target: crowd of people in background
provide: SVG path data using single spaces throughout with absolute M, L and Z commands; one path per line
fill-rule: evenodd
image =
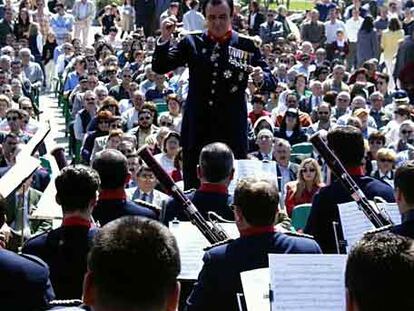
M 182 124 L 190 82 L 189 67 L 183 66 L 162 75 L 152 69 L 152 57 L 159 41 L 161 23 L 167 18 L 176 20 L 176 29 L 172 41 L 176 43 L 189 34 L 205 31 L 205 15 L 198 0 L 186 0 L 182 2 L 128 0 L 99 6 L 93 0 L 23 0 L 16 3 L 6 0 L 0 7 L 0 176 L 4 175 L 16 162 L 17 155 L 41 126 L 39 118 L 43 108 L 38 96 L 56 93 L 66 112 L 66 131 L 70 141 L 68 158 L 74 163 L 91 167 L 99 173 L 101 194 L 94 215 L 102 225 L 124 215 L 141 215 L 167 223 L 175 218 L 185 219 L 172 199 L 138 155 L 137 150 L 147 144 L 161 167 L 183 188 L 183 162 L 182 137 L 188 136 Z M 288 219 L 297 205 L 311 204 L 317 194 L 332 183 L 325 161 L 310 147 L 309 138 L 317 132 L 325 138 L 340 127 L 358 129 L 363 139 L 362 169 L 357 176 L 369 176 L 380 182 L 386 194 L 392 194 L 397 168 L 404 167 L 414 156 L 414 0 L 405 0 L 340 2 L 328 0 L 315 0 L 312 9 L 302 12 L 293 12 L 283 4 L 270 3 L 266 6 L 254 0 L 244 4 L 235 1 L 231 28 L 252 40 L 260 49 L 261 57 L 277 84 L 270 90 L 264 90 L 253 75 L 249 77 L 244 94 L 247 104 L 248 159 L 252 161 L 275 161 L 279 204 Z M 40 168 L 7 199 L 6 222 L 16 233 L 24 226 L 26 239 L 51 229 L 50 221 L 22 219 L 16 211 L 22 202 L 29 207 L 26 213 L 31 215 L 51 178 L 47 168 Z M 221 217 L 235 219 L 229 203 L 233 200 L 227 188 L 233 176 L 227 166 L 219 179 L 204 166 L 201 154 L 197 174 L 201 187 L 188 193 L 206 212 L 212 201 Z M 56 285 L 58 298 L 81 298 L 81 285 L 78 281 L 75 292 Z M 316 239 L 321 249 L 317 245 L 313 252 L 332 252 L 331 243 Z M 64 212 L 71 214 L 74 201 L 61 202 Z M 115 217 L 110 210 L 110 204 L 120 204 L 122 212 Z M 53 267 L 52 283 L 58 284 L 59 265 Z M 304 230 L 317 236 L 316 228 Z M 92 26 L 98 26 L 100 30 L 92 34 Z M 75 275 L 82 275 L 86 267 L 86 260 L 81 271 Z M 233 73 L 224 71 L 226 80 Z M 45 152 L 39 148 L 40 157 Z

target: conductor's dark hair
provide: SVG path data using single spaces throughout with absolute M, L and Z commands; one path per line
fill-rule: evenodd
M 204 177 L 208 182 L 215 183 L 223 181 L 228 177 L 229 177 L 233 170 L 233 154 L 230 148 L 226 144 L 220 143 L 212 143 L 203 147 L 200 154 L 199 159 L 199 164 L 202 171 Z
M 223 3 L 227 3 L 230 9 L 230 16 L 233 16 L 234 9 L 234 5 L 233 0 L 206 0 L 203 4 L 202 11 L 204 16 L 207 17 L 206 15 L 206 11 L 207 5 L 215 6 Z
M 279 201 L 279 197 L 276 184 L 269 180 L 256 178 L 247 178 L 239 181 L 236 187 L 234 195 L 234 205 L 240 210 L 248 224 L 255 226 L 266 226 L 274 224 Z
M 96 193 L 100 184 L 100 179 L 98 173 L 93 169 L 87 166 L 81 165 L 76 165 L 74 166 L 68 166 L 62 169 L 59 176 L 57 176 L 55 180 L 56 192 L 57 190 L 56 197 L 58 202 L 62 207 L 63 212 L 84 211 L 88 209 L 90 201 L 96 197 Z
M 328 145 L 339 159 L 345 167 L 356 167 L 361 165 L 364 157 L 365 150 L 364 143 L 364 139 L 360 130 L 353 126 L 340 126 L 329 132 L 327 136 Z
M 412 288 L 409 286 L 414 278 L 414 255 L 413 240 L 390 233 L 381 233 L 373 234 L 371 233 L 364 236 L 354 247 L 349 254 L 346 268 L 345 279 L 345 284 L 348 290 L 351 300 L 355 301 L 359 311 L 414 310 L 414 297 L 412 294 Z
M 101 181 L 101 189 L 114 189 L 123 188 L 125 184 L 128 173 L 127 159 L 120 151 L 112 149 L 107 149 L 97 154 L 96 158 L 93 162 L 92 166 L 99 174 Z
M 414 192 L 412 186 L 414 183 L 414 161 L 409 161 L 397 169 L 395 175 L 394 183 L 395 189 L 399 189 L 403 195 L 406 202 L 411 205 L 414 204 Z
M 176 287 L 177 277 L 180 272 L 180 259 L 179 252 L 175 238 L 167 228 L 159 222 L 141 217 L 127 216 L 115 220 L 105 225 L 96 235 L 88 257 L 88 269 L 91 273 L 93 285 L 96 291 L 96 304 L 113 310 L 162 310 L 165 306 L 167 298 Z

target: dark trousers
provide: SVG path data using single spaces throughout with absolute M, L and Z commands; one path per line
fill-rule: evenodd
M 199 159 L 199 155 L 201 151 L 201 147 L 196 147 L 198 148 L 193 148 L 186 150 L 183 149 L 183 171 L 184 189 L 186 190 L 194 188 L 197 189 L 200 184 L 199 180 L 197 176 L 197 167 Z

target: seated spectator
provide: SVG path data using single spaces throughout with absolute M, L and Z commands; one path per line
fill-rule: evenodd
M 390 144 L 388 148 L 394 149 L 396 153 L 407 150 L 408 148 L 408 144 L 412 144 L 414 141 L 414 124 L 411 120 L 407 120 L 402 122 L 399 128 L 399 140 L 396 142 Z
M 165 99 L 168 95 L 173 93 L 173 92 L 172 88 L 166 87 L 166 76 L 161 74 L 156 74 L 154 82 L 155 83 L 153 87 L 151 87 L 146 91 L 145 96 L 145 100 L 148 101 L 161 101 Z
M 316 111 L 317 121 L 310 126 L 306 129 L 306 133 L 310 136 L 317 132 L 321 130 L 329 131 L 335 127 L 335 123 L 332 120 L 331 115 L 331 111 L 332 113 L 331 107 L 328 103 L 324 102 L 322 102 L 316 109 Z
M 291 108 L 296 109 L 298 110 L 299 118 L 299 122 L 302 127 L 307 127 L 311 125 L 312 123 L 311 117 L 306 113 L 299 110 L 299 103 L 298 98 L 295 93 L 290 91 L 285 97 L 286 106 L 286 110 L 282 113 L 278 114 L 275 119 L 275 125 L 277 126 L 281 126 L 282 119 L 284 118 L 284 113 L 287 109 Z
M 266 106 L 265 98 L 263 95 L 255 94 L 257 95 L 253 95 L 251 102 L 253 109 L 249 112 L 248 117 L 249 118 L 251 123 L 253 124 L 261 117 L 266 116 L 270 116 L 269 112 L 265 110 L 265 104 Z
M 394 173 L 396 158 L 396 154 L 393 150 L 385 148 L 380 148 L 377 153 L 377 170 L 373 171 L 372 176 L 377 179 L 381 180 L 393 186 L 394 184 Z
M 368 150 L 366 156 L 366 162 L 365 167 L 367 175 L 371 175 L 372 171 L 377 169 L 376 163 L 378 150 L 386 146 L 385 145 L 386 140 L 384 135 L 380 132 L 374 132 L 369 135 L 368 140 Z
M 389 233 L 371 233 L 365 235 L 352 249 L 348 256 L 345 275 L 345 281 L 347 300 L 347 310 L 353 311 L 354 310 L 366 311 L 371 310 L 382 311 L 394 309 L 397 310 L 408 310 L 414 307 L 414 300 L 409 289 L 405 284 L 409 283 L 414 276 L 414 257 L 412 252 L 413 246 L 413 241 L 407 238 Z
M 277 139 L 274 145 L 273 150 L 273 156 L 277 163 L 276 165 L 278 182 L 278 187 L 279 191 L 283 193 L 285 186 L 288 182 L 293 181 L 296 179 L 299 168 L 298 164 L 290 162 L 291 146 L 287 140 L 281 139 Z
M 175 182 L 179 182 L 183 180 L 183 174 L 182 170 L 183 164 L 182 166 L 183 158 L 183 153 L 182 148 L 179 148 L 179 150 L 177 154 L 174 159 L 174 169 L 171 174 L 171 176 L 174 181 Z
M 302 161 L 299 167 L 297 178 L 295 181 L 289 182 L 286 184 L 285 199 L 285 208 L 287 212 L 289 217 L 291 217 L 294 207 L 301 204 L 308 203 L 312 203 L 312 200 L 315 193 L 319 191 L 320 188 L 324 186 L 322 180 L 321 169 L 318 163 L 315 159 L 309 158 Z
M 148 136 L 153 135 L 157 133 L 158 129 L 153 123 L 154 118 L 150 110 L 146 109 L 142 109 L 139 114 L 138 121 L 138 126 L 135 127 L 131 129 L 128 133 L 132 135 L 136 136 L 138 144 L 137 143 L 137 148 L 139 148 L 145 144 L 145 140 Z
M 261 161 L 264 160 L 270 161 L 272 160 L 276 160 L 273 158 L 272 149 L 273 151 L 274 138 L 273 134 L 270 130 L 266 129 L 263 129 L 257 134 L 256 143 L 259 149 L 256 151 L 249 154 L 252 157 Z
M 168 112 L 161 113 L 160 116 L 164 114 L 168 114 L 173 120 L 174 131 L 180 133 L 181 131 L 182 114 L 181 111 L 182 102 L 178 96 L 177 94 L 173 93 L 168 95 L 167 94 L 166 103 L 167 101 Z
M 304 130 L 301 127 L 299 119 L 299 112 L 297 109 L 289 108 L 285 113 L 281 122 L 280 128 L 276 129 L 274 135 L 277 138 L 281 138 L 286 140 L 292 145 L 308 141 Z
M 376 132 L 376 128 L 375 128 L 368 126 L 369 109 L 359 108 L 352 113 L 352 116 L 357 117 L 361 122 L 361 128 L 360 128 L 364 138 L 367 139 L 372 133 Z
M 163 139 L 162 144 L 162 153 L 157 154 L 154 156 L 164 170 L 170 175 L 174 169 L 174 159 L 178 151 L 180 143 L 180 136 L 178 133 L 170 131 Z

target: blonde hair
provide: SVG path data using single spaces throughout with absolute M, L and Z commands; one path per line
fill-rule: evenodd
M 299 199 L 302 196 L 306 186 L 305 180 L 304 180 L 302 172 L 305 166 L 306 165 L 311 164 L 314 169 L 315 169 L 315 174 L 316 172 L 313 182 L 313 186 L 320 187 L 322 184 L 322 175 L 320 166 L 316 160 L 312 158 L 305 158 L 301 163 L 298 170 L 297 177 L 296 181 L 293 182 L 292 188 L 294 195 L 295 199 Z
M 387 148 L 380 148 L 377 152 L 377 159 L 389 159 L 395 161 L 396 159 L 396 154 L 394 150 Z

